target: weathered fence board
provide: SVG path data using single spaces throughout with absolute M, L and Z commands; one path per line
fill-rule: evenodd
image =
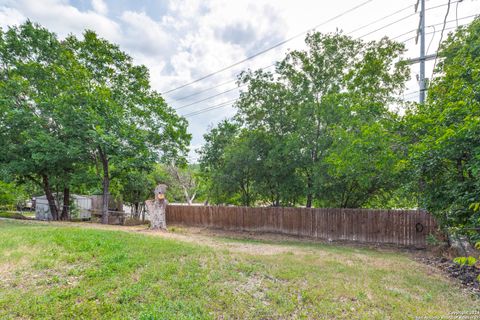
M 425 239 L 427 235 L 436 231 L 437 225 L 433 217 L 429 213 L 419 210 L 381 210 L 359 209 L 329 209 L 262 207 L 254 208 L 244 207 L 198 206 L 168 205 L 166 213 L 167 224 L 180 224 L 191 226 L 214 228 L 236 231 L 266 232 L 330 240 L 334 241 L 338 240 L 355 241 L 365 243 L 379 243 L 422 248 L 426 246 Z

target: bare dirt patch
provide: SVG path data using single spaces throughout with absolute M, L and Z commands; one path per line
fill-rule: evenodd
M 204 245 L 218 249 L 222 249 L 234 252 L 245 253 L 256 255 L 272 255 L 292 252 L 292 248 L 288 246 L 274 244 L 254 243 L 250 243 L 230 241 L 221 238 L 223 232 L 217 232 L 202 228 L 187 228 L 181 227 L 179 230 L 177 226 L 174 232 L 170 232 L 160 231 L 161 232 L 147 230 L 141 231 L 144 233 L 169 239 L 178 240 L 186 242 Z M 241 240 L 243 238 L 235 238 Z
M 417 258 L 419 261 L 431 267 L 436 270 L 441 272 L 451 278 L 456 279 L 461 282 L 464 286 L 476 294 L 480 295 L 480 282 L 477 280 L 480 275 L 480 269 L 475 266 L 461 266 L 452 262 L 451 260 L 445 258 L 433 257 L 423 257 L 421 258 Z

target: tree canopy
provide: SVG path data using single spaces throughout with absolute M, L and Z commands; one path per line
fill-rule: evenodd
M 131 57 L 109 42 L 100 38 L 92 31 L 86 31 L 81 39 L 71 36 L 61 42 L 54 33 L 30 21 L 18 27 L 11 27 L 0 33 L 0 112 L 2 116 L 0 122 L 1 148 L 7 151 L 0 156 L 0 161 L 10 175 L 19 180 L 30 179 L 42 185 L 49 201 L 53 218 L 60 218 L 53 196 L 52 186 L 61 184 L 64 197 L 64 208 L 61 217 L 67 218 L 69 192 L 75 182 L 81 180 L 77 176 L 90 175 L 97 170 L 101 177 L 104 205 L 102 213 L 104 223 L 108 220 L 108 201 L 111 177 L 129 176 L 126 172 L 150 171 L 156 161 L 181 158 L 185 155 L 190 138 L 186 131 L 187 122 L 166 104 L 161 95 L 150 87 L 148 70 L 143 66 L 134 65 Z
M 202 166 L 216 185 L 227 184 L 222 190 L 231 195 L 238 193 L 237 203 L 249 205 L 256 200 L 274 205 L 293 205 L 303 203 L 307 206 L 359 207 L 367 204 L 370 199 L 379 193 L 388 192 L 396 188 L 395 175 L 398 162 L 400 158 L 395 146 L 394 124 L 396 116 L 388 107 L 396 101 L 395 94 L 401 91 L 408 76 L 408 70 L 403 62 L 397 62 L 404 50 L 403 46 L 387 39 L 376 42 L 364 42 L 338 33 L 332 34 L 311 33 L 306 38 L 307 50 L 290 52 L 276 67 L 276 75 L 262 70 L 243 72 L 239 78 L 239 84 L 247 85 L 248 89 L 242 92 L 236 105 L 238 112 L 231 125 L 225 121 L 205 136 L 207 143 L 202 151 Z M 229 127 L 239 127 L 234 134 L 225 130 Z
M 406 132 L 410 135 L 408 143 L 410 150 L 409 164 L 411 179 L 411 190 L 418 195 L 420 206 L 434 213 L 444 225 L 461 227 L 462 229 L 480 227 L 480 212 L 474 210 L 473 204 L 480 202 L 480 19 L 476 18 L 474 22 L 467 27 L 461 27 L 442 44 L 439 53 L 439 62 L 435 72 L 435 76 L 429 87 L 426 104 L 422 105 L 414 105 L 409 111 L 405 119 Z

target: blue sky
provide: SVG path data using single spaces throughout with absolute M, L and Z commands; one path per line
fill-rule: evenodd
M 338 14 L 363 2 L 365 0 L 244 0 L 240 1 L 210 0 L 0 0 L 0 26 L 4 28 L 8 26 L 21 23 L 27 19 L 40 23 L 63 37 L 71 33 L 80 36 L 85 29 L 92 29 L 105 38 L 115 43 L 132 56 L 137 64 L 143 64 L 149 67 L 152 85 L 158 91 L 163 92 L 191 81 L 229 65 L 316 25 Z M 171 93 L 164 95 L 166 101 L 184 115 L 234 99 L 240 94 L 237 89 L 185 108 L 181 107 L 234 88 L 233 80 L 240 71 L 249 68 L 253 69 L 268 66 L 282 58 L 287 51 L 303 47 L 303 39 L 299 38 L 243 64 Z M 373 0 L 363 7 L 320 27 L 317 31 L 332 32 L 338 28 L 348 32 L 403 8 L 408 9 L 350 35 L 359 37 L 414 12 L 415 0 Z M 210 126 L 234 114 L 234 108 L 228 106 L 189 117 L 189 131 L 193 134 L 191 160 L 196 160 L 195 150 L 203 144 L 202 136 Z M 448 18 L 447 29 L 458 24 L 464 24 L 474 19 L 471 15 L 480 14 L 480 0 L 465 0 L 458 4 L 452 4 Z M 443 6 L 428 11 L 426 22 L 428 35 L 429 53 L 435 52 L 440 36 L 440 31 L 447 7 Z M 367 40 L 374 40 L 386 35 L 394 37 L 415 29 L 418 24 L 418 16 L 412 16 L 363 38 Z M 412 77 L 407 86 L 405 99 L 417 99 L 418 86 L 415 77 L 418 72 L 418 65 L 412 65 Z M 412 38 L 416 34 L 412 32 L 398 38 L 399 42 L 407 39 L 407 57 L 417 57 L 419 49 Z M 427 0 L 427 9 L 447 3 L 447 0 Z M 225 83 L 229 83 L 185 99 L 181 98 Z M 433 62 L 427 62 L 427 75 L 431 74 Z
M 108 9 L 108 16 L 113 17 L 121 16 L 124 11 L 139 11 L 148 12 L 152 18 L 157 20 L 167 13 L 169 5 L 168 1 L 146 0 L 142 1 L 120 0 L 97 1 L 85 0 L 73 0 L 68 2 L 75 7 L 82 11 L 95 10 L 95 4 L 104 3 Z

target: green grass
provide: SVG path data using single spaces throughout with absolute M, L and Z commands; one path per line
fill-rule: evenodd
M 18 219 L 23 220 L 27 219 L 27 217 L 18 212 L 10 211 L 0 211 L 0 218 Z
M 465 293 L 457 286 L 410 259 L 404 254 L 384 253 L 373 250 L 329 245 L 310 245 L 281 244 L 289 250 L 275 254 L 250 254 L 168 240 L 152 236 L 116 231 L 99 230 L 16 221 L 0 221 L 0 319 L 152 319 L 271 318 L 408 319 L 417 316 L 437 316 L 459 311 L 473 310 L 480 303 L 478 299 Z M 262 246 L 263 241 L 248 241 L 247 245 Z M 224 238 L 221 243 L 229 243 Z

